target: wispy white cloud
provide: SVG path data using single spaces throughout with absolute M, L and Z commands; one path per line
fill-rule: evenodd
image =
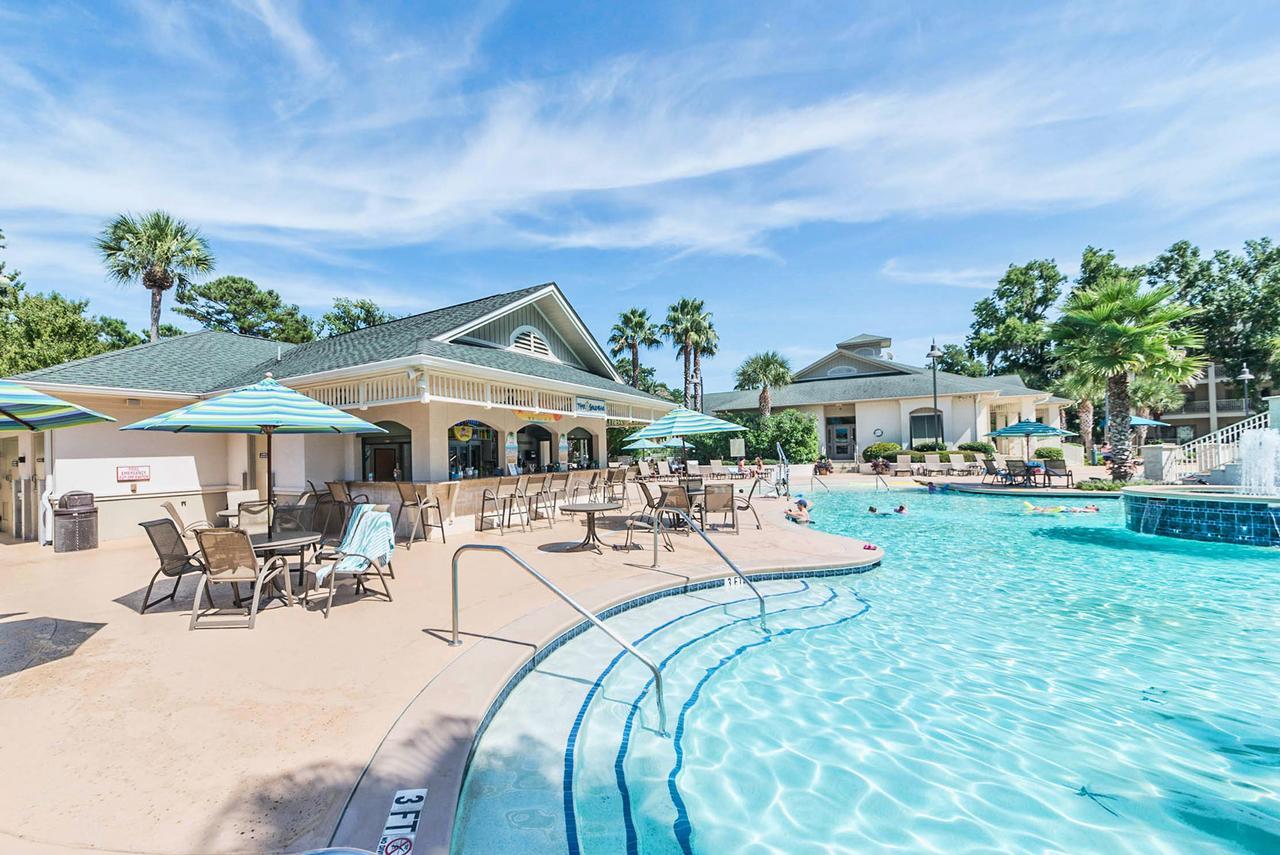
M 880 267 L 880 274 L 887 279 L 901 283 L 991 290 L 1004 271 L 999 268 L 930 268 L 905 266 L 896 258 L 890 258 Z
M 197 103 L 153 100 L 120 86 L 72 82 L 56 95 L 30 96 L 0 119 L 0 210 L 101 218 L 119 209 L 170 208 L 217 236 L 267 247 L 338 255 L 359 248 L 417 244 L 659 250 L 776 257 L 773 236 L 811 223 L 964 216 L 978 212 L 1056 212 L 1132 203 L 1156 212 L 1230 209 L 1241 221 L 1266 219 L 1279 178 L 1280 130 L 1272 109 L 1280 92 L 1280 57 L 1273 50 L 1187 59 L 1176 45 L 1102 56 L 1078 45 L 1017 41 L 987 60 L 882 78 L 843 76 L 840 57 L 758 37 L 607 58 L 584 70 L 551 76 L 473 77 L 485 65 L 484 36 L 499 6 L 433 31 L 409 36 L 379 21 L 355 18 L 344 28 L 310 26 L 294 3 L 238 0 L 240 16 L 255 23 L 307 85 L 262 73 L 258 106 L 291 100 L 289 112 L 267 115 L 218 92 L 201 92 Z M 960 266 L 918 270 L 892 258 L 880 272 L 894 281 L 988 288 L 991 271 Z M 832 70 L 821 87 L 766 96 L 775 77 Z M 8 59 L 28 90 L 39 85 L 38 62 Z M 200 24 L 209 32 L 238 24 Z M 198 26 L 178 17 L 165 26 Z

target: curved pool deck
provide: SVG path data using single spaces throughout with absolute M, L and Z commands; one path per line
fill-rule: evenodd
M 435 541 L 397 550 L 391 602 L 339 593 L 330 618 L 275 603 L 260 614 L 256 629 L 186 631 L 194 580 L 185 579 L 176 603 L 165 603 L 141 615 L 136 611 L 156 560 L 144 537 L 112 542 L 93 552 L 55 554 L 30 544 L 0 546 L 6 564 L 0 582 L 0 748 L 8 772 L 0 786 L 0 850 L 7 852 L 74 851 L 180 853 L 297 852 L 334 842 L 374 848 L 395 790 L 427 787 L 430 792 L 414 852 L 446 850 L 463 770 L 476 730 L 494 698 L 534 651 L 579 622 L 579 617 L 533 580 L 498 555 L 470 554 L 462 567 L 461 622 L 465 645 L 447 645 L 450 611 L 449 561 L 458 544 L 506 544 L 594 612 L 687 581 L 721 578 L 730 572 L 705 545 L 682 536 L 653 571 L 650 551 L 556 554 L 539 547 L 582 539 L 582 522 L 566 518 L 554 527 L 507 535 L 473 532 L 465 519 L 449 530 L 447 545 Z M 849 567 L 876 563 L 883 554 L 848 538 L 811 531 L 783 520 L 786 501 L 759 499 L 763 530 L 746 521 L 741 534 L 712 534 L 718 544 L 748 572 Z M 620 542 L 622 536 L 605 525 L 601 533 Z

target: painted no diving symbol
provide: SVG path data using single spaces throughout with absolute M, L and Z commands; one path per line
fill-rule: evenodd
M 413 840 L 407 837 L 398 837 L 387 842 L 383 850 L 386 855 L 408 855 L 412 852 L 413 846 Z

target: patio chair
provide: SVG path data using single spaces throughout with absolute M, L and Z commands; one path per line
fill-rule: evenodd
M 582 493 L 585 492 L 588 501 L 597 501 L 601 488 L 601 477 L 598 470 L 592 472 L 590 479 L 585 484 L 580 480 L 572 486 L 570 497 L 574 502 L 578 501 Z
M 657 478 L 660 480 L 672 480 L 676 477 L 671 468 L 669 460 L 661 460 L 657 462 Z
M 974 464 L 966 460 L 964 454 L 960 453 L 950 453 L 948 460 L 949 466 L 952 474 L 962 476 L 970 475 Z
M 509 527 L 513 508 L 523 501 L 523 496 L 517 491 L 518 479 L 502 476 L 495 487 L 487 487 L 483 490 L 480 509 L 477 518 L 476 531 L 484 531 L 486 520 L 496 521 L 495 527 L 503 533 Z M 521 520 L 521 531 L 526 530 L 525 519 L 522 515 Z
M 761 530 L 762 526 L 758 514 L 753 506 L 752 501 L 762 480 L 758 478 L 754 480 L 750 489 L 745 496 L 739 492 L 735 497 L 735 503 L 737 511 L 750 511 L 755 519 L 757 528 Z
M 1052 486 L 1053 478 L 1060 478 L 1065 479 L 1067 487 L 1074 487 L 1074 476 L 1071 470 L 1067 468 L 1066 460 L 1057 459 L 1049 459 L 1044 461 L 1045 465 L 1044 476 L 1046 486 Z
M 734 488 L 731 484 L 709 484 L 705 488 L 701 504 L 702 527 L 706 528 L 710 516 L 714 514 L 721 514 L 725 522 L 729 523 L 733 533 L 739 534 L 738 509 Z
M 1028 467 L 1026 461 L 1022 460 L 1011 460 L 1007 461 L 1006 466 L 1011 484 L 1017 486 L 1038 486 L 1036 483 L 1036 471 Z
M 661 492 L 655 494 L 653 488 L 649 482 L 640 482 L 639 486 L 645 503 L 643 508 L 633 512 L 627 517 L 627 534 L 623 548 L 630 549 L 634 542 L 634 535 L 637 525 L 644 525 L 648 526 L 646 530 L 652 532 L 656 526 L 660 532 L 668 550 L 674 552 L 674 546 L 667 531 L 661 526 L 659 509 L 662 501 Z
M 682 514 L 693 517 L 695 513 L 695 507 L 685 487 L 681 485 L 660 485 L 661 494 L 657 511 L 659 522 L 664 514 L 670 516 L 676 524 L 683 522 Z
M 557 472 L 552 474 L 548 489 L 551 502 L 551 511 L 553 518 L 558 512 L 560 503 L 568 499 L 568 492 L 571 476 L 569 472 Z
M 686 476 L 693 477 L 702 477 L 701 464 L 698 460 L 690 460 L 686 461 L 685 470 Z
M 316 588 L 328 587 L 323 617 L 328 618 L 332 604 L 338 576 L 349 576 L 355 579 L 357 594 L 372 591 L 365 583 L 365 578 L 370 572 L 378 576 L 384 591 L 373 593 L 392 601 L 387 577 L 383 572 L 384 566 L 390 578 L 395 578 L 391 560 L 395 549 L 394 526 L 389 512 L 377 510 L 375 505 L 361 504 L 353 509 L 351 522 L 336 552 L 325 555 L 318 565 L 310 568 L 316 580 Z M 309 604 L 305 596 L 303 601 L 304 609 Z
M 934 475 L 947 474 L 950 470 L 950 465 L 943 466 L 940 454 L 924 454 L 923 472 L 927 475 Z
M 341 512 L 339 529 L 345 530 L 345 526 L 355 505 L 361 503 L 367 503 L 369 500 L 367 495 L 363 494 L 352 495 L 346 483 L 342 481 L 325 482 L 331 497 L 333 506 Z M 329 523 L 326 519 L 326 528 Z
M 441 532 L 442 543 L 446 541 L 442 511 L 439 499 L 434 495 L 429 485 L 416 485 L 410 482 L 396 482 L 400 503 L 394 523 L 395 529 L 399 529 L 402 516 L 407 510 L 410 514 L 410 530 L 405 548 L 410 549 L 420 527 L 423 531 L 424 539 L 430 540 L 430 530 L 437 527 Z M 431 523 L 430 517 L 432 511 L 436 513 L 437 523 Z
M 183 536 L 175 522 L 170 519 L 158 519 L 139 523 L 144 528 L 157 555 L 160 564 L 147 586 L 139 613 L 144 613 L 150 607 L 175 598 L 183 576 L 192 573 L 204 573 L 205 567 L 199 555 L 188 551 L 183 541 Z M 154 585 L 161 575 L 173 579 L 173 589 L 169 595 L 152 601 L 150 597 Z M 209 603 L 213 608 L 212 596 L 209 592 Z
M 248 501 L 242 503 L 238 506 L 237 523 L 236 527 L 249 534 L 260 534 L 269 531 L 272 514 L 272 509 L 269 503 L 265 501 Z
M 729 473 L 722 459 L 711 459 L 709 465 L 709 470 L 708 475 L 713 478 L 718 479 L 728 479 Z
M 629 507 L 630 501 L 627 486 L 627 481 L 629 470 L 625 468 L 610 470 L 602 489 L 602 498 L 606 501 L 618 501 Z
M 548 520 L 549 526 L 553 528 L 555 523 L 555 498 L 553 490 L 554 477 L 550 474 L 546 474 L 535 484 L 531 482 L 526 500 L 527 507 L 529 512 L 529 522 L 531 529 L 534 520 L 540 518 Z
M 295 503 L 286 505 L 277 505 L 274 511 L 277 530 L 292 531 L 311 531 L 317 514 L 319 496 L 315 492 L 308 490 L 303 493 Z
M 1007 469 L 1000 468 L 993 458 L 984 458 L 982 462 L 984 468 L 984 472 L 981 483 L 1000 484 L 1007 484 L 1011 483 L 1011 477 Z
M 703 478 L 699 476 L 692 476 L 679 479 L 679 484 L 683 487 L 690 497 L 692 501 L 697 502 L 705 488 L 705 482 Z
M 892 467 L 892 474 L 897 475 L 903 473 L 911 476 L 916 471 L 912 462 L 912 454 L 897 454 L 895 463 Z
M 204 519 L 188 519 L 172 501 L 164 501 L 162 506 L 176 525 L 182 537 L 194 540 L 196 530 L 215 527 L 212 523 Z M 141 526 L 149 523 L 140 523 Z
M 247 628 L 252 629 L 255 624 L 262 592 L 267 585 L 283 577 L 285 592 L 285 604 L 291 608 L 293 597 L 287 559 L 281 554 L 261 562 L 254 551 L 248 533 L 237 528 L 202 529 L 196 534 L 206 571 L 201 575 L 193 602 L 189 629 L 195 629 L 201 616 L 200 604 L 202 596 L 212 584 L 231 584 L 238 595 L 239 584 L 246 583 L 251 586 L 250 602 L 247 608 Z

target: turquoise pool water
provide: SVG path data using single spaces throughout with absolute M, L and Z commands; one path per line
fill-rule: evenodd
M 1118 501 L 1102 499 L 1099 515 L 1028 515 L 1010 498 L 853 491 L 816 496 L 815 526 L 879 543 L 888 551 L 882 566 L 862 575 L 768 581 L 769 633 L 753 620 L 757 604 L 742 587 L 721 587 L 658 600 L 613 617 L 610 623 L 664 666 L 670 734 L 658 734 L 649 673 L 592 629 L 556 650 L 513 690 L 478 745 L 464 788 L 455 834 L 455 852 L 815 853 L 857 851 L 1280 852 L 1280 596 L 1278 551 L 1169 539 L 1126 531 Z M 907 516 L 870 516 L 866 506 L 908 504 Z M 732 555 L 733 536 L 719 538 Z

